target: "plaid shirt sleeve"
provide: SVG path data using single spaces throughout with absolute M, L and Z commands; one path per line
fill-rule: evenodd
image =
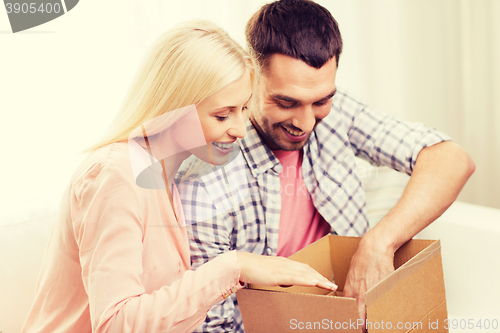
M 178 184 L 185 217 L 187 230 L 190 241 L 191 267 L 195 269 L 218 256 L 235 248 L 231 241 L 235 216 L 234 206 L 240 203 L 248 194 L 247 183 L 243 180 L 247 178 L 229 167 L 229 170 L 219 169 L 202 176 L 196 175 Z M 205 322 L 193 332 L 240 332 L 242 324 L 239 315 L 234 320 L 232 314 L 240 312 L 235 308 L 236 298 L 234 293 L 226 299 L 213 306 L 207 314 Z M 241 186 L 237 186 L 239 182 Z
M 202 221 L 187 225 L 187 228 L 190 240 L 190 248 L 192 268 L 196 269 L 205 263 L 221 254 L 231 250 L 230 239 L 233 223 L 231 214 L 221 214 L 217 216 L 214 211 L 214 216 Z M 207 314 L 205 322 L 197 329 L 193 332 L 233 332 L 234 294 L 230 297 L 216 304 Z M 196 204 L 191 206 L 194 208 L 204 206 L 203 210 L 213 205 L 210 201 L 208 196 L 203 186 L 193 186 L 192 189 L 199 193 L 193 193 L 197 199 Z M 205 192 L 201 195 L 200 192 Z
M 349 140 L 356 156 L 360 157 L 375 165 L 383 165 L 411 175 L 420 151 L 424 148 L 446 140 L 451 140 L 447 135 L 436 130 L 428 127 L 421 123 L 403 121 L 367 106 L 341 91 L 336 98 L 333 107 L 339 110 L 347 123 Z

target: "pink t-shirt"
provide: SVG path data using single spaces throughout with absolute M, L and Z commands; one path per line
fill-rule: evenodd
M 283 170 L 280 175 L 281 191 L 281 207 L 279 231 L 277 255 L 287 257 L 308 245 L 314 242 L 330 232 L 331 228 L 329 224 L 324 219 L 315 208 L 302 176 L 302 151 L 288 151 L 276 150 L 272 151 L 282 164 Z

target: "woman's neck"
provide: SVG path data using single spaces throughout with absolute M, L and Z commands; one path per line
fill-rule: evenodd
M 164 166 L 167 180 L 167 184 L 170 188 L 171 187 L 174 180 L 177 172 L 183 161 L 188 158 L 191 154 L 190 152 L 186 151 L 185 152 L 179 153 L 168 157 L 163 160 L 163 162 L 162 166 Z
M 149 139 L 139 145 L 151 155 L 161 164 L 163 177 L 167 179 L 167 186 L 171 187 L 179 168 L 183 161 L 189 157 L 191 153 L 180 145 L 171 131 L 167 130 L 153 136 L 147 137 Z
M 168 186 L 171 187 L 174 180 L 177 172 L 179 168 L 184 160 L 191 156 L 191 152 L 185 149 L 178 143 L 177 139 L 174 134 L 174 131 L 166 131 L 161 134 L 160 143 L 164 151 L 164 156 L 168 156 L 163 160 L 163 164 L 165 168 L 165 171 L 168 182 Z

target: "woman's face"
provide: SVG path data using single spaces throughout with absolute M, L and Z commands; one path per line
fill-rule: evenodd
M 191 152 L 205 162 L 220 165 L 227 162 L 236 139 L 244 137 L 246 133 L 246 128 L 245 123 L 248 118 L 247 105 L 251 96 L 251 77 L 247 70 L 242 77 L 235 81 L 227 85 L 217 92 L 203 100 L 196 106 L 198 114 L 207 144 L 208 149 L 196 149 Z

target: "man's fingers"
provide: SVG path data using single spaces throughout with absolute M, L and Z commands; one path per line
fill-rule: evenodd
M 346 282 L 344 288 L 343 295 L 344 297 L 357 298 L 359 286 L 359 281 L 356 281 L 354 277 L 353 279 L 352 273 L 349 273 L 346 279 Z
M 357 296 L 357 300 L 359 316 L 360 319 L 365 319 L 366 315 L 365 302 L 365 295 L 366 289 L 364 285 L 362 285 Z
M 365 301 L 363 296 L 363 300 L 360 296 L 358 299 L 358 306 L 359 318 L 361 319 L 365 319 L 366 315 L 365 306 Z
M 344 287 L 343 294 L 344 297 L 349 297 L 353 298 L 353 290 L 351 286 L 351 285 L 348 280 L 347 280 Z

